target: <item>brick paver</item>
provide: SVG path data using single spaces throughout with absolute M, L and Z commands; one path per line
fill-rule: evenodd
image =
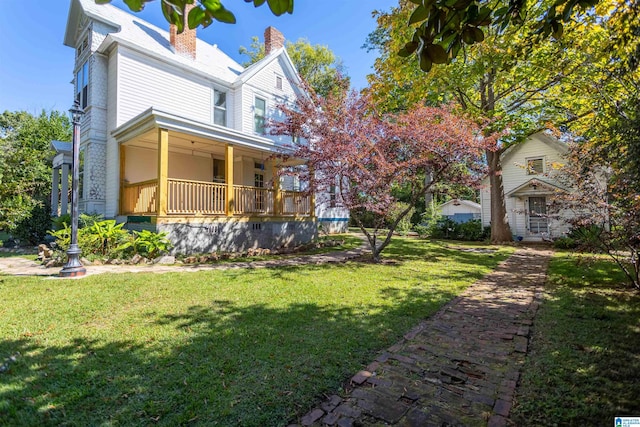
M 540 248 L 524 248 L 517 251 L 493 272 L 471 286 L 462 294 L 405 335 L 404 339 L 383 352 L 364 370 L 352 376 L 347 397 L 332 396 L 297 421 L 303 426 L 385 426 L 506 426 L 521 369 L 527 350 L 530 328 L 539 303 L 537 297 L 543 287 L 551 252 Z

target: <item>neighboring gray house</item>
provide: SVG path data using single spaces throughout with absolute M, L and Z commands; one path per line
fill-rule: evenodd
M 570 212 L 551 215 L 548 209 L 552 195 L 566 191 L 554 180 L 554 176 L 564 161 L 564 156 L 567 152 L 566 144 L 554 137 L 542 132 L 530 136 L 522 143 L 513 146 L 502 153 L 502 175 L 508 221 L 515 238 L 521 237 L 526 241 L 535 241 L 562 236 L 570 227 L 561 215 L 570 215 Z M 487 176 L 483 181 L 480 197 L 482 209 L 482 226 L 490 226 L 491 210 L 489 180 Z
M 284 36 L 272 26 L 265 30 L 266 57 L 245 69 L 215 46 L 196 38 L 196 31 L 187 29 L 178 35 L 173 25 L 167 32 L 109 4 L 99 5 L 93 0 L 71 0 L 64 43 L 76 50 L 74 73 L 75 96 L 85 113 L 81 123 L 81 178 L 80 211 L 99 213 L 126 223 L 128 228 L 143 228 L 168 232 L 177 252 L 245 249 L 249 247 L 270 247 L 307 242 L 317 234 L 317 212 L 324 221 L 346 225 L 347 213 L 329 208 L 316 212 L 315 198 L 301 191 L 292 178 L 277 179 L 276 169 L 283 166 L 268 158 L 292 142 L 290 137 L 276 137 L 265 134 L 265 120 L 277 117 L 276 105 L 305 95 L 300 88 L 300 79 L 284 47 Z

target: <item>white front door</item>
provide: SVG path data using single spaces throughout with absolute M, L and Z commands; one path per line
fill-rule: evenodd
M 547 233 L 548 231 L 548 223 L 546 199 L 545 197 L 529 197 L 529 206 L 528 210 L 529 220 L 529 231 L 534 234 Z

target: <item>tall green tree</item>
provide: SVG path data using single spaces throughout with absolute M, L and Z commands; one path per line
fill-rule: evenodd
M 51 190 L 51 162 L 53 153 L 49 145 L 52 140 L 70 141 L 72 128 L 67 114 L 56 111 L 47 112 L 43 111 L 37 117 L 24 111 L 12 112 L 6 111 L 0 115 L 0 230 L 13 231 L 22 222 L 31 218 L 35 209 L 42 208 L 49 199 Z
M 435 104 L 453 100 L 484 125 L 486 135 L 500 134 L 499 143 L 486 150 L 491 197 L 491 209 L 492 241 L 499 242 L 512 240 L 505 204 L 500 156 L 509 147 L 522 141 L 531 133 L 543 129 L 548 122 L 564 122 L 574 115 L 568 101 L 559 97 L 559 90 L 568 77 L 582 72 L 586 63 L 597 60 L 602 53 L 594 49 L 582 52 L 572 44 L 573 39 L 550 39 L 535 43 L 529 42 L 536 29 L 533 24 L 506 28 L 503 32 L 487 31 L 485 43 L 465 48 L 463 56 L 451 61 L 447 66 L 432 69 L 429 74 L 425 74 L 419 62 L 412 57 L 396 55 L 413 30 L 405 25 L 414 10 L 414 4 L 407 0 L 401 0 L 399 6 L 386 13 L 377 13 L 378 29 L 369 37 L 369 47 L 380 49 L 381 55 L 375 64 L 375 74 L 369 77 L 371 95 L 387 110 L 403 109 L 417 102 Z M 603 40 L 604 34 L 592 26 L 581 26 L 579 37 L 587 39 L 581 46 L 594 45 Z M 547 6 L 544 2 L 530 12 L 544 13 Z M 569 97 L 576 100 L 575 94 Z
M 299 74 L 318 95 L 325 96 L 335 89 L 343 88 L 349 84 L 349 79 L 345 75 L 344 68 L 342 62 L 327 46 L 318 44 L 312 45 L 306 38 L 301 38 L 294 42 L 286 41 L 285 47 Z M 247 55 L 249 59 L 242 65 L 248 66 L 261 60 L 265 55 L 265 48 L 257 36 L 253 36 L 249 48 L 241 46 L 239 50 L 240 54 Z

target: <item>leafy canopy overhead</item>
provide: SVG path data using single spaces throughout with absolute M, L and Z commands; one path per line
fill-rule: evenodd
M 233 24 L 237 22 L 234 14 L 224 6 L 220 0 L 160 0 L 161 8 L 165 18 L 170 23 L 176 25 L 179 33 L 184 30 L 185 14 L 185 9 L 187 5 L 196 5 L 188 13 L 186 21 L 187 25 L 191 29 L 201 26 L 205 28 L 210 25 L 215 20 L 220 22 Z M 294 0 L 245 0 L 246 3 L 252 3 L 256 8 L 266 3 L 274 15 L 278 16 L 288 13 L 293 13 Z M 124 2 L 132 11 L 137 12 L 141 11 L 146 5 L 146 4 L 154 0 L 124 0 Z M 99 4 L 103 4 L 110 3 L 112 0 L 94 0 Z
M 408 20 L 409 25 L 414 27 L 413 36 L 398 52 L 400 56 L 407 57 L 415 53 L 419 59 L 421 69 L 426 72 L 430 71 L 433 65 L 447 63 L 456 58 L 463 47 L 483 42 L 490 32 L 501 34 L 508 28 L 530 24 L 535 27 L 534 37 L 530 40 L 553 38 L 560 40 L 568 23 L 581 20 L 590 15 L 605 16 L 613 11 L 593 10 L 603 0 L 556 0 L 552 2 L 528 2 L 524 0 L 408 0 L 412 5 L 412 12 Z M 626 15 L 631 23 L 638 13 L 634 0 L 617 0 L 614 12 Z M 542 3 L 545 8 L 544 13 L 530 13 L 534 9 L 538 9 Z

